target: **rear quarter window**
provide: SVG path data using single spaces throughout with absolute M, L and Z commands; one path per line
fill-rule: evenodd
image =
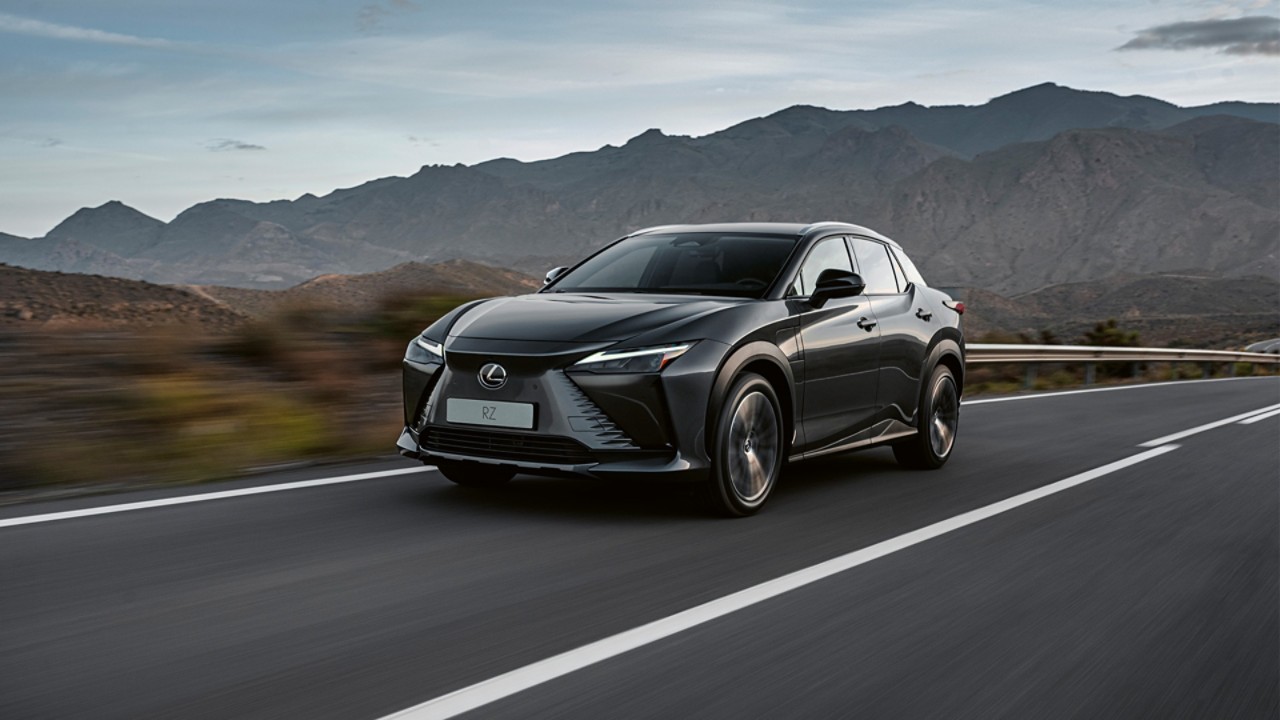
M 919 285 L 923 287 L 928 287 L 928 285 L 904 251 L 890 247 L 890 252 L 904 273 L 906 278 L 910 283 Z
M 853 238 L 852 242 L 854 254 L 858 264 L 858 271 L 866 285 L 865 291 L 867 295 L 886 294 L 896 294 L 900 291 L 887 247 L 881 243 L 860 238 Z

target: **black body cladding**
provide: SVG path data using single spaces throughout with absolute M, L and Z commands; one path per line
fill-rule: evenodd
M 524 473 L 578 473 L 604 478 L 660 478 L 704 480 L 716 475 L 717 448 L 727 443 L 722 413 L 731 386 L 746 374 L 763 379 L 769 388 L 737 400 L 764 413 L 757 426 L 777 429 L 783 458 L 796 459 L 884 442 L 903 442 L 922 433 L 929 419 L 919 417 L 933 368 L 944 364 L 962 388 L 964 346 L 959 314 L 944 304 L 948 296 L 927 286 L 898 244 L 866 228 L 839 223 L 799 224 L 754 223 L 652 228 L 624 238 L 556 277 L 537 294 L 472 302 L 449 313 L 413 342 L 404 362 L 405 428 L 398 443 L 402 454 L 455 468 L 497 466 Z M 750 433 L 751 423 L 742 419 L 736 440 L 753 461 L 766 445 Z M 501 388 L 486 387 L 479 376 L 482 365 L 498 363 L 506 376 Z

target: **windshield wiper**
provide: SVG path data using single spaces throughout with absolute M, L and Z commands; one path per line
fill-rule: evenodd
M 685 294 L 708 295 L 717 295 L 718 293 L 696 288 L 677 288 L 665 288 L 653 289 L 652 292 L 668 294 Z

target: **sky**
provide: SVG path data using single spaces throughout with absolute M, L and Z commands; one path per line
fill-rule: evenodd
M 800 103 L 845 110 L 901 104 L 972 104 L 1043 82 L 1196 105 L 1225 100 L 1280 102 L 1280 0 L 1013 1 L 1009 0 L 792 0 L 788 2 L 676 1 L 352 0 L 0 0 L 0 231 L 36 238 L 78 209 L 118 200 L 165 221 L 195 203 L 221 197 L 267 200 L 325 193 L 380 177 L 411 174 L 425 164 L 471 164 L 498 157 L 537 160 L 624 142 L 650 128 L 678 135 L 702 135 Z

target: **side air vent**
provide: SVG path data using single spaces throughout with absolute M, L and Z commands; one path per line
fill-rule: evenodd
M 560 384 L 565 397 L 569 399 L 573 406 L 568 409 L 568 422 L 573 430 L 583 436 L 583 440 L 591 447 L 610 450 L 630 450 L 639 448 L 632 439 L 621 429 L 562 371 L 553 375 Z
M 413 428 L 415 432 L 421 433 L 426 426 L 430 407 L 430 400 L 436 386 L 440 378 L 443 374 L 443 370 L 438 370 L 431 378 L 421 394 Z

